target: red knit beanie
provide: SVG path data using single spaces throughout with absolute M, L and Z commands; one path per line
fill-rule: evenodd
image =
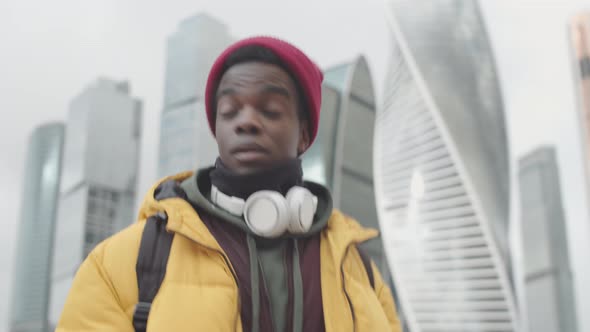
M 323 79 L 323 75 L 319 67 L 300 50 L 294 46 L 282 40 L 271 37 L 252 37 L 237 42 L 228 47 L 215 61 L 210 71 L 206 85 L 205 96 L 205 100 L 207 116 L 210 128 L 215 137 L 215 118 L 216 100 L 215 96 L 217 88 L 224 73 L 226 60 L 231 54 L 242 47 L 254 45 L 263 47 L 272 51 L 283 63 L 302 89 L 303 96 L 306 103 L 305 110 L 308 112 L 311 126 L 310 131 L 310 145 L 314 141 L 317 134 L 319 122 L 319 116 L 321 105 L 321 84 Z

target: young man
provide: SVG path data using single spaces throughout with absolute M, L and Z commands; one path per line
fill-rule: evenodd
M 300 157 L 309 147 L 318 132 L 322 75 L 320 69 L 300 50 L 283 41 L 268 37 L 254 37 L 237 42 L 222 53 L 212 67 L 206 89 L 206 109 L 210 127 L 217 141 L 219 156 L 214 167 L 172 176 L 159 182 L 148 192 L 136 223 L 98 245 L 79 268 L 56 331 L 141 331 L 173 331 L 401 331 L 391 294 L 374 264 L 368 262 L 356 245 L 377 235 L 377 231 L 362 228 L 356 221 L 333 209 L 329 191 L 320 185 L 303 181 Z M 154 225 L 163 225 L 160 233 L 153 233 Z

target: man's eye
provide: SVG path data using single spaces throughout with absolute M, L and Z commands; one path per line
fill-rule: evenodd
M 234 117 L 237 113 L 237 108 L 227 105 L 227 106 L 219 108 L 219 112 L 218 114 L 223 118 L 228 119 Z
M 263 113 L 265 116 L 271 119 L 276 119 L 280 117 L 281 113 L 281 112 L 274 110 L 267 110 L 269 109 L 265 110 L 264 109 Z

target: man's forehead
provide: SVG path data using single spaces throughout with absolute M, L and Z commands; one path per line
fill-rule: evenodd
M 277 65 L 258 62 L 248 62 L 234 65 L 227 70 L 223 75 L 220 82 L 219 87 L 220 88 L 224 85 L 238 86 L 247 85 L 277 85 L 290 88 L 294 88 L 294 83 L 291 77 L 284 69 Z

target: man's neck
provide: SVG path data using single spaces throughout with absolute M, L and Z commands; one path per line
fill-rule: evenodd
M 227 195 L 241 198 L 245 200 L 253 193 L 262 190 L 271 190 L 279 192 L 284 195 L 294 186 L 303 184 L 303 174 L 301 164 L 301 160 L 297 158 L 290 160 L 284 162 L 265 170 L 249 174 L 238 174 L 228 169 L 218 157 L 215 165 L 215 169 L 210 173 L 211 183 L 215 186 L 222 192 Z

